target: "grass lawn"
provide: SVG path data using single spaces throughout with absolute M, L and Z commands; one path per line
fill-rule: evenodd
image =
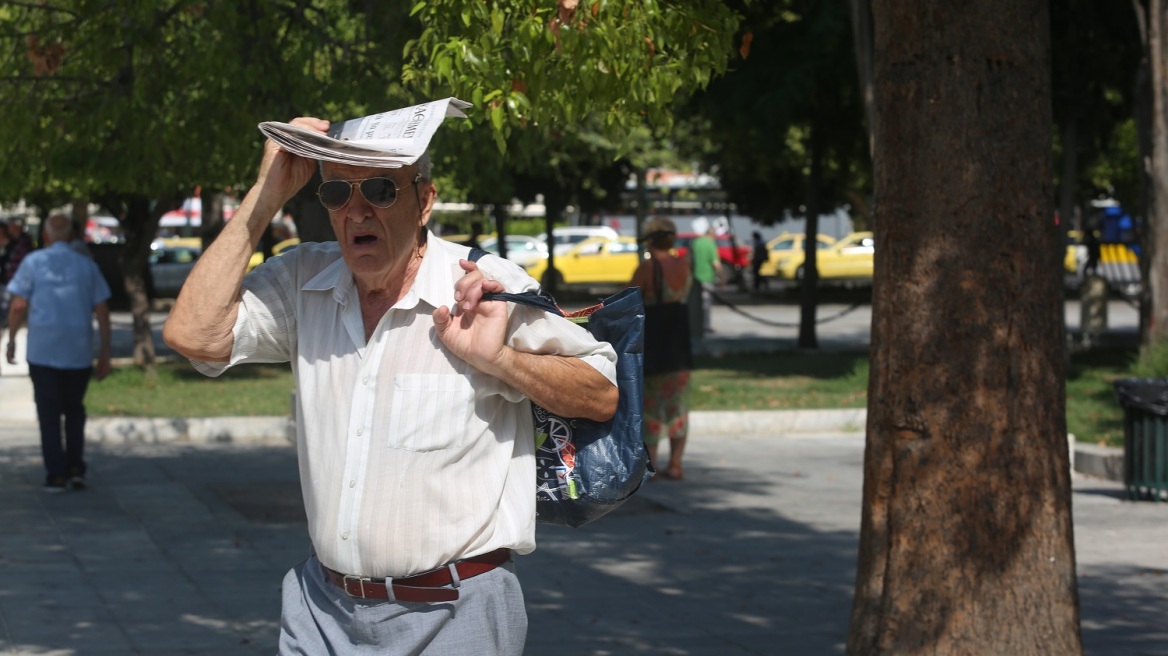
M 761 355 L 735 355 L 718 358 L 698 358 L 694 372 L 691 405 L 693 410 L 771 410 L 810 408 L 859 408 L 867 405 L 868 356 L 863 352 L 804 353 L 795 351 Z M 290 411 L 290 396 L 293 385 L 288 365 L 242 365 L 231 370 L 218 379 L 205 378 L 184 361 L 160 364 L 156 380 L 150 382 L 134 367 L 116 369 L 105 381 L 90 386 L 86 404 L 92 416 L 200 417 L 230 415 L 287 415 Z M 1094 351 L 1074 356 L 1067 374 L 1067 429 L 1081 441 L 1122 445 L 1123 412 L 1114 396 L 1112 381 L 1128 376 L 1133 351 Z

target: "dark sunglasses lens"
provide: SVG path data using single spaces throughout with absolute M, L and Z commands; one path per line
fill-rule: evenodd
M 393 181 L 388 178 L 371 178 L 361 182 L 360 186 L 361 192 L 365 198 L 371 205 L 381 208 L 386 208 L 393 204 L 396 198 L 397 190 Z
M 327 209 L 336 210 L 346 205 L 351 195 L 352 187 L 349 182 L 341 180 L 334 180 L 322 183 L 318 189 L 318 195 L 322 203 Z

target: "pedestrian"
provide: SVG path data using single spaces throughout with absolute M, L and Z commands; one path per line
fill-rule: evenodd
M 693 220 L 692 229 L 697 235 L 691 245 L 691 256 L 693 260 L 693 276 L 701 288 L 701 327 L 703 335 L 714 333 L 711 321 L 711 312 L 716 285 L 722 274 L 722 267 L 717 248 L 715 228 L 709 220 L 703 217 Z
M 682 459 L 688 433 L 689 382 L 692 365 L 688 310 L 685 305 L 693 283 L 691 268 L 687 258 L 677 255 L 674 249 L 677 232 L 673 221 L 663 215 L 647 222 L 643 230 L 649 258 L 640 262 L 629 285 L 641 288 L 645 306 L 643 418 L 643 438 L 650 457 L 650 463 L 663 479 L 680 480 L 684 478 Z M 658 445 L 664 439 L 669 441 L 670 456 L 667 467 L 658 468 Z
M 1083 276 L 1090 276 L 1097 275 L 1099 262 L 1101 257 L 1101 246 L 1099 238 L 1095 230 L 1091 229 L 1086 229 L 1084 236 L 1084 240 L 1087 256 L 1083 271 Z
M 318 199 L 327 209 L 337 242 L 307 243 L 243 275 L 256 242 L 273 215 L 309 181 L 317 164 L 266 142 L 258 178 L 235 215 L 191 272 L 163 330 L 166 342 L 211 377 L 242 361 L 291 361 L 296 382 L 297 447 L 312 555 L 287 573 L 284 583 L 279 654 L 522 654 L 528 620 L 512 557 L 534 550 L 536 481 L 531 401 L 561 416 L 608 420 L 616 411 L 615 351 L 570 321 L 543 311 L 500 301 L 480 302 L 484 292 L 535 292 L 540 286 L 515 264 L 492 255 L 470 263 L 468 247 L 437 238 L 428 228 L 436 196 L 428 155 L 400 168 L 361 167 L 322 161 Z M 324 133 L 328 121 L 299 117 L 293 124 Z
M 8 364 L 15 364 L 16 335 L 27 319 L 26 354 L 40 429 L 43 461 L 46 471 L 45 492 L 62 492 L 68 487 L 84 489 L 87 467 L 84 457 L 84 437 L 86 416 L 84 398 L 91 376 L 102 381 L 110 371 L 110 318 L 107 303 L 111 290 L 93 261 L 70 248 L 72 229 L 68 216 L 52 215 L 44 223 L 45 248 L 30 253 L 23 261 L 8 285 L 10 299 L 7 351 Z M 95 316 L 98 322 L 100 342 L 96 369 L 93 365 L 92 323 Z M 62 416 L 64 420 L 64 444 L 62 448 Z
M 8 235 L 8 224 L 6 220 L 0 218 L 0 332 L 7 327 L 8 303 L 7 285 L 9 278 L 7 272 L 8 250 L 9 244 L 11 243 Z
M 13 277 L 15 272 L 23 260 L 34 248 L 33 240 L 24 228 L 24 219 L 20 217 L 13 217 L 8 220 L 7 227 L 9 241 L 6 252 L 5 274 L 10 281 Z
M 757 231 L 752 231 L 752 278 L 753 288 L 756 293 L 760 292 L 765 285 L 766 281 L 761 274 L 761 267 L 768 261 L 768 253 L 766 244 L 762 237 L 761 233 Z

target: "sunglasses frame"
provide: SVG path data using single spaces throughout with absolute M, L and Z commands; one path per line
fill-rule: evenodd
M 323 181 L 318 187 L 317 196 L 322 205 L 329 211 L 341 211 L 352 201 L 354 188 L 360 193 L 363 199 L 372 206 L 381 209 L 387 209 L 393 206 L 396 201 L 401 190 L 393 178 L 386 176 L 376 176 L 368 178 L 351 180 L 334 179 Z M 387 206 L 376 205 L 370 200 L 359 187 L 364 181 L 380 179 L 388 180 L 394 186 L 394 197 Z M 349 184 L 349 194 L 345 202 L 336 208 L 330 208 L 321 196 L 321 189 L 330 182 L 345 182 Z M 419 172 L 412 181 L 420 208 L 421 204 L 420 193 L 418 189 L 418 183 L 422 181 L 422 176 Z

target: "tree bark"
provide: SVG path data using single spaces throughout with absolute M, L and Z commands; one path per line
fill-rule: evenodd
M 156 354 L 150 317 L 149 270 L 149 259 L 150 245 L 156 235 L 162 214 L 177 206 L 180 201 L 176 198 L 168 198 L 152 205 L 145 197 L 131 197 L 125 201 L 126 214 L 121 223 L 125 237 L 125 245 L 122 255 L 121 267 L 123 272 L 125 289 L 129 300 L 132 318 L 133 356 L 135 365 L 146 370 L 149 375 L 153 376 Z
M 293 198 L 287 205 L 287 209 L 292 213 L 298 236 L 301 242 L 322 242 L 335 241 L 336 237 L 331 224 L 327 210 L 321 205 L 317 196 L 317 190 L 322 181 L 318 167 L 310 180 Z
M 859 83 L 860 96 L 863 103 L 869 146 L 869 155 L 874 156 L 873 126 L 874 122 L 874 95 L 873 30 L 871 0 L 851 0 L 851 8 L 854 46 Z
M 821 212 L 822 158 L 823 158 L 821 128 L 813 122 L 810 127 L 810 133 L 808 139 L 808 150 L 810 157 L 805 222 L 803 278 L 800 283 L 800 325 L 797 344 L 800 349 L 818 349 L 816 323 L 818 292 L 817 251 L 818 247 L 818 223 Z
M 1044 0 L 986 0 L 976 3 L 940 3 L 930 0 L 874 3 L 876 97 L 874 227 L 877 239 L 862 524 L 855 596 L 847 651 L 853 655 L 970 654 L 1081 654 L 1065 419 L 1060 232 L 1053 220 L 1048 8 Z
M 1149 237 L 1152 212 L 1154 206 L 1153 195 L 1154 186 L 1152 172 L 1153 133 L 1152 126 L 1152 88 L 1148 42 L 1148 18 L 1144 5 L 1138 0 L 1132 0 L 1143 52 L 1135 77 L 1134 87 L 1135 115 L 1139 145 L 1141 206 L 1140 213 L 1144 218 L 1145 228 L 1139 232 L 1144 253 L 1139 262 L 1141 279 L 1149 282 L 1142 289 L 1139 299 L 1140 344 L 1147 346 L 1152 334 L 1150 327 L 1152 319 L 1151 286 L 1151 263 Z
M 1165 78 L 1168 73 L 1168 6 L 1164 0 L 1149 0 L 1146 19 L 1148 55 L 1151 77 L 1151 160 L 1150 205 L 1144 228 L 1145 257 L 1148 261 L 1146 278 L 1151 310 L 1149 329 L 1145 334 L 1146 346 L 1168 340 L 1168 82 Z

